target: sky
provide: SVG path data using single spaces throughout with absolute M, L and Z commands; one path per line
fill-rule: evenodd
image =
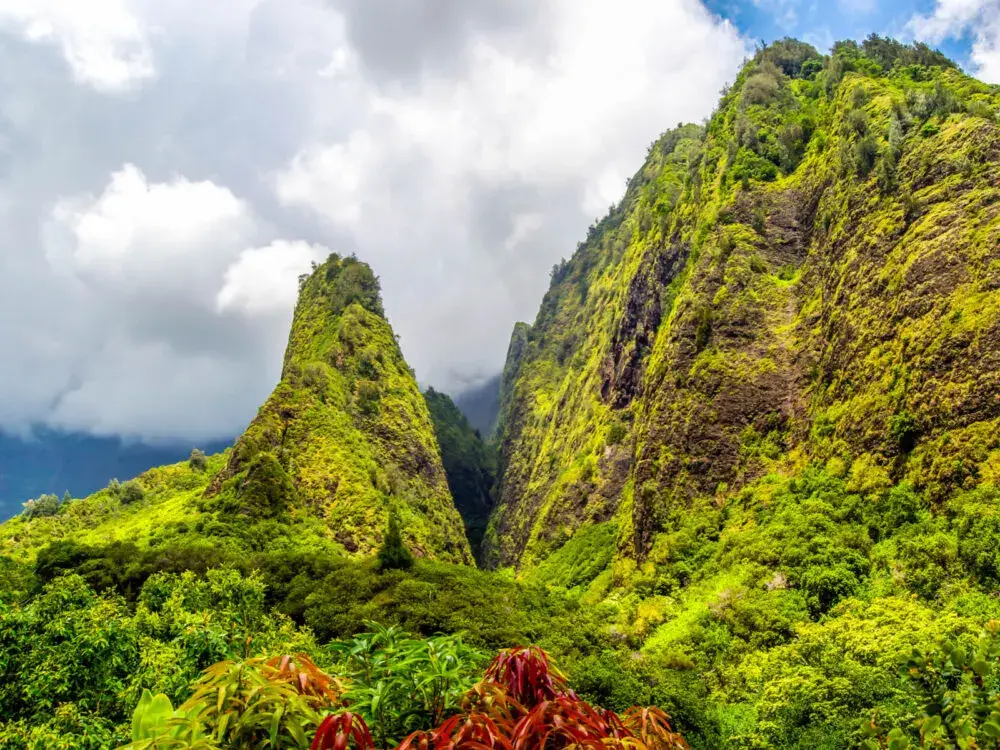
M 709 116 L 723 87 L 758 41 L 797 35 L 825 50 L 834 39 L 880 32 L 939 45 L 971 72 L 1000 83 L 1000 1 L 942 0 L 915 3 L 833 0 L 827 2 L 691 0 L 256 0 L 0 0 L 0 409 L 0 430 L 19 435 L 40 427 L 153 442 L 231 437 L 244 428 L 277 380 L 300 273 L 331 252 L 355 253 L 381 276 L 386 312 L 421 383 L 455 393 L 500 371 L 513 322 L 533 319 L 554 263 L 571 254 L 589 224 L 617 201 L 652 141 L 667 127 Z

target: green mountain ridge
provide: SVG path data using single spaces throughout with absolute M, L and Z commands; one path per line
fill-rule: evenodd
M 428 409 L 382 310 L 378 281 L 367 265 L 354 258 L 334 255 L 303 277 L 279 384 L 235 445 L 201 472 L 183 464 L 147 472 L 134 481 L 144 494 L 143 503 L 124 502 L 106 489 L 89 498 L 69 503 L 58 515 L 30 520 L 15 518 L 2 526 L 3 553 L 31 559 L 40 544 L 64 538 L 90 543 L 126 538 L 152 547 L 179 535 L 214 538 L 221 545 L 246 549 L 285 544 L 294 548 L 313 540 L 330 554 L 370 555 L 378 548 L 393 511 L 400 517 L 406 543 L 417 556 L 467 563 L 473 561 L 460 517 L 453 504 Z
M 605 709 L 658 704 L 693 748 L 991 747 L 1000 725 L 1000 183 L 1000 88 L 977 82 L 930 48 L 870 36 L 863 44 L 840 42 L 828 55 L 790 39 L 763 48 L 746 64 L 705 125 L 681 125 L 656 139 L 621 202 L 591 228 L 570 259 L 557 265 L 535 321 L 515 325 L 498 388 L 497 432 L 485 444 L 449 397 L 431 389 L 421 395 L 382 312 L 377 280 L 365 263 L 335 256 L 303 278 L 280 383 L 232 449 L 153 471 L 68 504 L 50 497 L 0 529 L 0 739 L 37 736 L 66 747 L 113 747 L 111 740 L 67 740 L 83 731 L 119 741 L 144 688 L 186 700 L 196 675 L 216 661 L 303 651 L 332 671 L 343 653 L 331 642 L 386 621 L 426 636 L 462 632 L 481 649 L 539 642 L 567 667 L 574 690 Z M 394 569 L 376 560 L 392 514 L 416 562 Z M 373 721 L 390 709 L 371 686 L 352 706 Z M 376 637 L 368 634 L 350 646 L 374 658 Z M 434 726 L 419 710 L 405 720 Z
M 842 42 L 827 59 L 801 43 L 774 44 L 744 68 L 706 127 L 682 126 L 658 139 L 620 204 L 594 227 L 571 260 L 557 267 L 535 323 L 518 337 L 527 341 L 505 395 L 498 508 L 486 552 L 494 564 L 534 564 L 563 543 L 582 523 L 616 520 L 622 557 L 641 560 L 650 554 L 660 533 L 697 498 L 726 498 L 776 468 L 792 472 L 808 462 L 838 457 L 866 462 L 893 482 L 905 480 L 938 500 L 974 479 L 995 446 L 997 321 L 997 89 L 968 78 L 938 54 L 871 38 L 863 47 Z

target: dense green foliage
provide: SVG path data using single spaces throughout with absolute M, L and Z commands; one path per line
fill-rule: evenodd
M 1000 90 L 972 80 L 932 49 L 871 37 L 862 43 L 838 43 L 829 57 L 789 39 L 762 49 L 744 68 L 705 127 L 682 126 L 658 138 L 620 203 L 592 228 L 571 259 L 557 266 L 534 324 L 516 328 L 503 383 L 497 508 L 486 536 L 485 557 L 494 566 L 514 566 L 521 577 L 565 586 L 583 600 L 612 607 L 611 625 L 659 675 L 688 676 L 689 699 L 703 709 L 689 738 L 702 747 L 852 747 L 861 741 L 860 719 L 874 714 L 877 725 L 907 727 L 915 709 L 896 676 L 897 659 L 946 638 L 976 631 L 998 612 L 995 599 L 1000 402 L 994 397 L 1000 372 L 1000 191 L 994 178 L 1000 161 Z
M 17 601 L 0 603 L 0 747 L 114 748 L 131 738 L 132 714 L 145 692 L 163 696 L 179 709 L 196 696 L 237 680 L 239 690 L 250 690 L 265 660 L 283 653 L 306 653 L 315 663 L 350 681 L 344 696 L 384 741 L 438 724 L 450 712 L 485 662 L 484 654 L 506 645 L 539 641 L 563 660 L 584 696 L 616 709 L 654 701 L 670 705 L 631 659 L 631 652 L 600 627 L 606 612 L 581 606 L 578 601 L 536 585 L 525 585 L 465 566 L 417 560 L 412 570 L 379 572 L 375 563 L 321 555 L 261 554 L 249 561 L 242 554 L 200 573 L 163 570 L 165 558 L 183 568 L 186 550 L 165 550 L 138 563 L 117 549 L 70 550 L 66 541 L 40 555 L 35 573 L 20 565 L 21 593 Z M 287 708 L 288 721 L 319 722 L 306 706 Z M 396 628 L 371 628 L 371 619 L 397 624 L 425 638 L 410 637 Z M 224 730 L 210 714 L 198 713 L 199 721 L 209 721 L 209 734 Z M 466 633 L 464 640 L 438 633 Z M 190 703 L 181 714 L 190 718 Z
M 429 388 L 424 394 L 440 449 L 449 487 L 456 507 L 463 519 L 467 536 L 474 553 L 478 554 L 479 547 L 493 506 L 491 492 L 495 477 L 495 453 L 492 447 L 484 443 L 480 433 L 471 426 L 468 420 L 448 395 Z
M 747 64 L 705 126 L 683 125 L 657 139 L 621 202 L 593 226 L 571 259 L 557 265 L 535 323 L 515 327 L 501 380 L 494 510 L 483 533 L 482 558 L 492 570 L 475 570 L 454 497 L 474 543 L 483 529 L 493 468 L 489 451 L 446 395 L 420 393 L 383 316 L 377 280 L 364 263 L 336 256 L 303 279 L 281 382 L 232 451 L 157 469 L 78 501 L 41 497 L 0 529 L 0 738 L 12 747 L 111 747 L 138 732 L 185 721 L 222 746 L 296 746 L 311 731 L 325 737 L 363 720 L 381 746 L 441 723 L 492 651 L 535 642 L 560 659 L 580 697 L 613 710 L 658 704 L 695 748 L 973 747 L 994 742 L 999 721 L 995 619 L 1000 618 L 1000 294 L 1000 91 L 970 79 L 933 49 L 874 37 L 837 44 L 827 57 L 792 39 L 765 47 Z M 297 665 L 328 687 L 307 694 L 283 684 L 281 654 L 294 654 Z M 205 698 L 220 689 L 240 697 L 229 710 Z M 340 689 L 321 681 L 321 668 L 350 681 Z M 323 718 L 343 696 L 357 711 Z

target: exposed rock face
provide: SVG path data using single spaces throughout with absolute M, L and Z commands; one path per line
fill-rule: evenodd
M 722 503 L 763 473 L 841 455 L 858 457 L 938 499 L 974 480 L 987 457 L 1000 448 L 995 431 L 1000 411 L 1000 134 L 997 90 L 974 81 L 923 48 L 907 48 L 904 62 L 865 62 L 862 56 L 782 60 L 779 44 L 748 64 L 705 129 L 683 125 L 657 140 L 619 205 L 595 226 L 570 260 L 557 268 L 534 325 L 516 332 L 520 345 L 508 363 L 500 451 L 497 503 L 485 556 L 494 565 L 532 565 L 562 545 L 581 525 L 617 518 L 619 555 L 642 560 L 659 534 L 698 497 Z
M 377 280 L 366 263 L 334 255 L 303 281 L 285 356 L 282 380 L 232 450 L 231 458 L 206 491 L 206 497 L 225 511 L 254 517 L 285 515 L 299 520 L 313 515 L 323 520 L 327 533 L 349 553 L 369 554 L 377 548 L 387 527 L 390 508 L 399 512 L 404 540 L 416 555 L 471 563 L 471 553 L 461 520 L 451 498 L 428 410 L 382 311 Z M 289 487 L 287 492 L 271 491 L 274 487 Z

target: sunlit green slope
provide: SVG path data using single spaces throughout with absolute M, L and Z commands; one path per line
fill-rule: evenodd
M 839 44 L 829 58 L 798 42 L 773 45 L 745 67 L 706 127 L 683 126 L 657 139 L 620 204 L 595 226 L 570 260 L 553 269 L 552 285 L 531 328 L 504 406 L 499 503 L 486 550 L 494 564 L 533 564 L 561 546 L 581 525 L 614 521 L 622 557 L 643 560 L 691 503 L 727 503 L 741 488 L 772 471 L 795 473 L 809 462 L 836 458 L 885 486 L 906 480 L 932 504 L 996 474 L 998 401 L 1000 281 L 998 89 L 975 81 L 930 50 L 872 38 L 863 45 Z
M 84 500 L 66 503 L 56 515 L 15 519 L 0 527 L 1 553 L 30 558 L 42 544 L 64 538 L 84 543 L 104 543 L 119 539 L 154 546 L 177 534 L 234 548 L 319 547 L 350 554 L 370 554 L 378 547 L 392 513 L 398 514 L 405 542 L 416 555 L 458 562 L 472 562 L 462 522 L 452 502 L 428 410 L 383 313 L 377 280 L 365 263 L 335 255 L 302 281 L 280 383 L 227 455 L 211 458 L 202 472 L 185 464 L 153 470 L 136 479 L 141 498 L 106 489 Z

